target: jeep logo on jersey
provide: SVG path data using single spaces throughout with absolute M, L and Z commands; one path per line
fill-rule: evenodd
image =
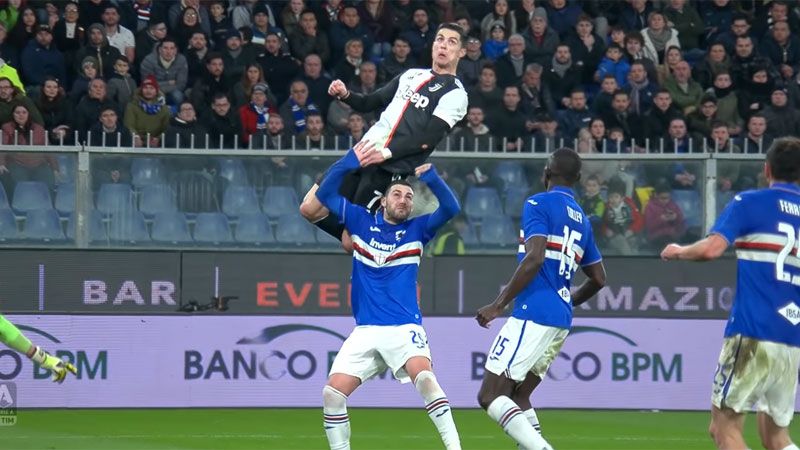
M 416 108 L 425 108 L 430 103 L 430 99 L 426 96 L 420 94 L 409 87 L 400 95 L 403 100 L 408 100 L 413 103 Z

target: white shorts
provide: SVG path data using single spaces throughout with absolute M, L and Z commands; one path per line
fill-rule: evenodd
M 725 338 L 714 379 L 712 395 L 712 404 L 718 408 L 728 408 L 738 413 L 743 413 L 752 408 L 769 415 L 779 427 L 788 427 L 794 414 L 794 407 L 800 363 L 800 348 L 772 342 L 753 339 L 739 335 Z
M 407 361 L 412 357 L 421 356 L 430 360 L 431 356 L 425 331 L 419 324 L 405 324 L 397 326 L 357 326 L 343 344 L 331 367 L 330 374 L 341 373 L 357 377 L 363 382 L 381 373 L 390 368 L 395 378 L 404 384 L 411 381 L 404 367 Z
M 498 334 L 491 348 L 484 368 L 495 375 L 504 375 L 508 378 L 520 382 L 524 381 L 529 371 L 543 379 L 549 367 L 559 352 L 570 330 L 560 328 L 545 326 L 533 322 L 510 317 Z

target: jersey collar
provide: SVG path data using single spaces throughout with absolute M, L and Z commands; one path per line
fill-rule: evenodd
M 771 189 L 775 189 L 787 191 L 794 193 L 800 193 L 800 188 L 797 184 L 791 183 L 782 183 L 774 182 L 770 187 Z
M 551 192 L 556 192 L 567 195 L 571 197 L 574 197 L 574 192 L 571 188 L 564 186 L 554 186 L 548 191 Z

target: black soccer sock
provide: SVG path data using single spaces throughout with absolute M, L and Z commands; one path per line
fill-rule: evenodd
M 339 241 L 343 240 L 342 239 L 342 235 L 345 230 L 345 226 L 339 222 L 339 220 L 337 216 L 333 214 L 329 214 L 329 215 L 322 219 L 313 223 L 323 231 L 332 236 Z

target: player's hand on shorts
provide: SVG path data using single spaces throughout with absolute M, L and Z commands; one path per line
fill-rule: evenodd
M 661 253 L 661 258 L 666 261 L 678 259 L 678 257 L 683 248 L 683 247 L 675 243 L 671 243 L 664 248 Z
M 433 164 L 429 163 L 425 163 L 415 168 L 415 176 L 418 178 L 423 174 L 429 170 L 433 169 Z
M 341 80 L 337 79 L 332 81 L 329 87 L 328 92 L 329 95 L 339 98 L 345 97 L 347 94 L 347 89 L 344 83 Z
M 53 382 L 62 383 L 65 379 L 68 373 L 77 374 L 77 368 L 72 364 L 47 353 L 44 360 L 40 366 L 52 372 L 52 378 Z
M 481 327 L 488 328 L 490 322 L 500 315 L 501 311 L 493 304 L 489 304 L 479 309 L 476 316 L 476 320 Z

